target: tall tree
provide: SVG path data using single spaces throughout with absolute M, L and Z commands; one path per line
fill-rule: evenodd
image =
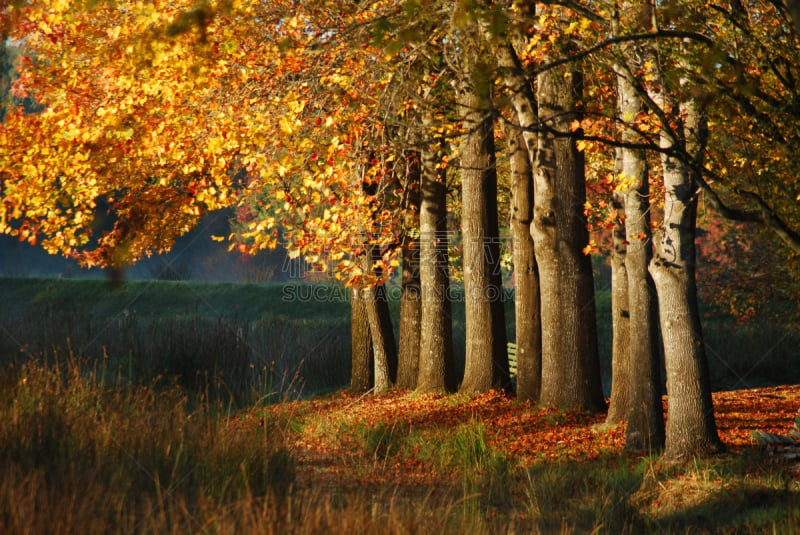
M 515 306 L 516 355 L 517 359 L 516 391 L 518 399 L 538 402 L 541 386 L 541 334 L 538 272 L 531 233 L 533 198 L 533 178 L 528 151 L 523 134 L 516 119 L 507 124 L 506 135 L 510 163 L 511 231 L 513 254 Z
M 420 224 L 420 281 L 422 301 L 421 320 L 421 339 L 419 372 L 416 389 L 423 392 L 441 392 L 454 391 L 456 387 L 453 354 L 452 321 L 448 259 L 447 200 L 446 166 L 442 161 L 443 153 L 442 140 L 432 139 L 423 145 L 422 157 Z M 432 125 L 427 121 L 426 125 L 430 131 Z
M 493 388 L 508 388 L 510 384 L 505 329 L 502 286 L 500 278 L 496 166 L 495 162 L 494 117 L 492 102 L 492 82 L 488 75 L 488 65 L 481 64 L 474 57 L 467 65 L 458 82 L 457 99 L 459 115 L 463 120 L 465 133 L 459 152 L 462 199 L 462 227 L 466 336 L 465 374 L 460 390 L 466 392 L 483 392 Z
M 372 339 L 370 334 L 369 321 L 361 289 L 354 285 L 351 289 L 351 390 L 357 393 L 367 392 L 373 388 L 374 382 L 374 357 L 372 347 Z
M 371 205 L 372 209 L 371 220 L 363 237 L 364 253 L 364 276 L 360 280 L 362 287 L 361 292 L 368 322 L 373 354 L 373 371 L 374 389 L 376 393 L 385 393 L 394 387 L 397 379 L 398 355 L 384 279 L 381 245 L 381 237 L 378 233 L 382 230 L 376 219 L 380 216 L 379 202 L 375 201 Z M 361 185 L 368 197 L 374 195 L 375 180 L 365 171 L 369 166 L 365 164 L 362 169 Z
M 699 314 L 695 273 L 695 238 L 698 194 L 699 188 L 691 165 L 675 156 L 674 147 L 683 145 L 686 154 L 695 159 L 701 158 L 705 149 L 705 126 L 701 108 L 693 91 L 685 91 L 678 105 L 683 122 L 674 130 L 667 121 L 664 112 L 672 109 L 672 101 L 662 71 L 661 58 L 653 54 L 649 97 L 662 121 L 660 138 L 662 170 L 665 192 L 663 220 L 656 243 L 656 252 L 649 266 L 657 291 L 667 377 L 668 413 L 663 459 L 668 462 L 678 462 L 693 457 L 702 457 L 721 451 L 724 447 L 719 438 L 714 417 L 710 380 Z
M 383 393 L 394 387 L 397 375 L 398 356 L 384 284 L 365 286 L 362 290 L 364 304 L 366 311 L 372 343 L 374 372 L 373 373 L 375 393 Z
M 606 424 L 613 425 L 626 421 L 630 404 L 630 393 L 632 378 L 629 367 L 630 355 L 630 318 L 628 284 L 628 276 L 626 265 L 627 241 L 625 227 L 625 194 L 615 190 L 612 194 L 612 206 L 614 210 L 610 257 L 611 275 L 612 366 L 611 392 Z M 615 173 L 619 176 L 622 172 L 622 149 L 616 148 Z
M 501 40 L 495 54 L 527 147 L 533 173 L 533 215 L 531 229 L 539 277 L 542 369 L 540 403 L 565 407 L 584 406 L 588 408 L 604 407 L 597 348 L 593 284 L 590 258 L 582 253 L 588 242 L 586 222 L 582 217 L 585 194 L 584 161 L 574 142 L 579 133 L 571 133 L 570 124 L 581 117 L 577 105 L 582 99 L 581 73 L 571 68 L 561 67 L 543 69 L 536 79 L 536 94 L 512 45 Z M 549 21 L 540 31 L 545 36 L 552 29 L 550 24 L 561 16 L 555 11 L 536 19 Z M 532 15 L 520 16 L 521 34 L 526 35 L 532 24 Z M 536 60 L 546 63 L 555 59 L 539 50 Z M 538 42 L 550 42 L 545 37 Z
M 564 407 L 584 406 L 589 409 L 599 409 L 605 406 L 600 379 L 592 268 L 590 258 L 582 252 L 589 242 L 583 208 L 585 201 L 585 164 L 583 154 L 576 147 L 576 134 L 571 133 L 571 123 L 581 120 L 580 103 L 583 97 L 583 75 L 576 64 L 544 70 L 537 78 L 537 98 L 540 128 L 534 168 L 534 218 L 532 232 L 540 278 L 542 317 L 542 387 L 540 403 Z M 567 18 L 566 11 L 560 17 Z
M 411 150 L 406 152 L 406 181 L 404 187 L 404 221 L 402 239 L 401 305 L 399 341 L 397 387 L 415 389 L 419 372 L 419 364 L 421 340 L 421 331 L 422 299 L 420 281 L 419 225 L 421 196 L 421 153 L 417 150 Z
M 626 363 L 629 389 L 626 435 L 626 449 L 634 451 L 653 451 L 662 449 L 664 441 L 664 427 L 661 391 L 660 359 L 655 288 L 648 270 L 652 257 L 652 234 L 650 220 L 650 195 L 648 170 L 645 151 L 634 147 L 643 143 L 636 126 L 636 119 L 642 111 L 642 102 L 639 90 L 640 84 L 636 76 L 643 68 L 641 48 L 631 44 L 622 47 L 620 52 L 621 60 L 614 65 L 617 78 L 619 116 L 622 123 L 621 142 L 621 180 L 626 188 L 623 195 L 626 252 L 625 257 L 625 274 L 627 278 L 629 356 Z M 640 12 L 626 2 L 621 10 Z M 619 28 L 615 28 L 615 34 L 619 35 Z

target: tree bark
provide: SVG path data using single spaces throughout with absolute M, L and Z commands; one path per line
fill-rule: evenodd
M 665 190 L 664 218 L 654 258 L 648 267 L 657 289 L 667 377 L 668 413 L 663 461 L 667 463 L 682 462 L 694 457 L 706 457 L 725 449 L 719 438 L 715 422 L 708 367 L 704 346 L 697 300 L 695 272 L 695 241 L 698 185 L 686 163 L 670 154 L 669 150 L 676 144 L 685 143 L 686 153 L 695 158 L 701 158 L 703 147 L 703 123 L 696 100 L 691 97 L 680 105 L 680 114 L 684 119 L 683 132 L 684 140 L 678 139 L 676 131 L 663 128 L 660 139 L 662 167 Z M 655 61 L 654 77 L 650 92 L 650 99 L 662 112 L 669 109 L 659 64 Z
M 630 350 L 630 320 L 628 282 L 626 263 L 627 244 L 625 226 L 625 198 L 622 192 L 613 192 L 612 205 L 617 214 L 614 220 L 614 226 L 612 230 L 611 259 L 611 303 L 612 325 L 612 376 L 610 402 L 606 420 L 606 424 L 613 425 L 626 421 L 629 406 L 631 377 L 629 368 Z M 615 171 L 618 175 L 622 173 L 622 149 L 616 149 Z
M 653 254 L 650 208 L 649 176 L 645 154 L 639 150 L 626 146 L 621 148 L 622 162 L 621 176 L 629 185 L 624 194 L 627 284 L 630 317 L 629 324 L 629 347 L 628 370 L 630 389 L 625 448 L 630 451 L 658 451 L 664 447 L 664 425 L 661 386 L 657 301 L 654 284 L 648 270 Z M 619 105 L 619 114 L 624 123 L 621 140 L 631 146 L 642 141 L 633 124 L 643 105 L 632 74 L 641 69 L 641 51 L 632 45 L 623 49 L 625 63 L 616 64 Z
M 352 286 L 351 291 L 351 363 L 352 367 L 351 376 L 351 391 L 358 393 L 368 392 L 374 385 L 373 373 L 373 361 L 372 340 L 369 328 L 369 322 L 362 292 L 357 286 Z
M 630 318 L 630 354 L 629 358 L 630 392 L 630 403 L 627 417 L 626 440 L 625 448 L 630 451 L 660 451 L 664 445 L 664 422 L 662 405 L 657 303 L 655 288 L 648 269 L 652 256 L 652 240 L 649 213 L 649 187 L 643 154 L 626 154 L 624 169 L 625 175 L 639 173 L 634 184 L 626 195 L 626 234 L 628 243 L 626 264 L 627 268 Z
M 582 252 L 588 244 L 588 233 L 583 213 L 585 197 L 584 155 L 577 150 L 574 137 L 569 134 L 571 121 L 581 118 L 577 106 L 582 94 L 582 73 L 559 67 L 540 74 L 538 78 L 538 94 L 539 120 L 545 130 L 538 135 L 537 155 L 534 166 L 534 221 L 532 233 L 540 277 L 542 316 L 542 386 L 540 403 L 565 408 L 581 406 L 593 410 L 606 408 L 600 378 L 592 268 L 590 258 Z
M 497 184 L 492 107 L 489 93 L 491 84 L 484 88 L 476 88 L 473 79 L 480 74 L 468 72 L 458 92 L 458 106 L 466 131 L 460 154 L 462 189 L 462 224 L 466 337 L 465 373 L 460 390 L 464 392 L 485 392 L 493 388 L 510 388 L 510 383 L 505 330 L 502 287 L 500 277 L 498 224 L 497 219 Z
M 583 254 L 583 249 L 588 243 L 588 234 L 582 214 L 585 197 L 585 181 L 582 154 L 577 151 L 574 139 L 569 136 L 571 121 L 580 117 L 575 105 L 579 101 L 582 90 L 581 73 L 570 73 L 564 68 L 545 71 L 538 78 L 538 96 L 534 94 L 511 44 L 498 47 L 496 56 L 520 124 L 532 164 L 534 192 L 532 235 L 539 274 L 542 364 L 540 403 L 567 408 L 582 406 L 591 409 L 605 408 L 600 375 L 591 263 L 589 257 Z
M 456 387 L 453 352 L 451 302 L 449 296 L 449 275 L 446 195 L 447 191 L 445 169 L 439 165 L 441 151 L 439 143 L 424 146 L 422 158 L 420 225 L 420 282 L 422 299 L 421 314 L 421 341 L 419 371 L 416 390 L 423 392 L 453 392 Z
M 517 363 L 516 390 L 518 399 L 538 402 L 541 385 L 541 334 L 538 272 L 530 229 L 533 211 L 533 179 L 530 161 L 523 134 L 518 125 L 512 123 L 506 130 L 510 163 L 511 187 L 511 230 L 513 253 L 515 300 L 515 319 Z
M 419 151 L 410 151 L 407 155 L 407 163 L 408 169 L 405 187 L 404 228 L 402 247 L 401 298 L 399 342 L 397 386 L 401 388 L 416 389 L 418 376 L 421 345 L 421 318 L 422 308 L 420 280 L 419 220 L 420 202 L 420 188 L 421 166 Z
M 381 393 L 389 391 L 395 385 L 397 372 L 397 352 L 384 285 L 366 286 L 363 291 L 374 355 L 374 385 L 375 393 Z

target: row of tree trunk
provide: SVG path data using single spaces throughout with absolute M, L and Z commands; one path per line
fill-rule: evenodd
M 694 239 L 698 188 L 692 170 L 703 151 L 703 115 L 693 93 L 682 102 L 672 102 L 663 84 L 657 49 L 631 45 L 623 49 L 616 65 L 619 115 L 622 119 L 616 169 L 632 186 L 613 195 L 618 215 L 612 246 L 613 377 L 608 423 L 627 422 L 626 448 L 636 451 L 665 450 L 664 458 L 670 462 L 714 453 L 723 449 L 716 430 L 696 297 Z M 496 46 L 495 58 L 511 102 L 511 119 L 505 126 L 511 177 L 511 234 L 513 246 L 517 353 L 517 397 L 560 408 L 605 409 L 598 354 L 592 265 L 584 250 L 589 241 L 584 209 L 586 187 L 584 155 L 576 146 L 581 132 L 570 127 L 580 121 L 583 84 L 579 63 L 568 64 L 540 72 L 534 85 L 524 74 L 512 44 Z M 455 389 L 449 292 L 447 218 L 445 168 L 440 165 L 442 143 L 432 141 L 411 155 L 406 187 L 418 190 L 405 213 L 419 215 L 419 222 L 407 221 L 407 228 L 419 228 L 419 239 L 404 241 L 400 355 L 394 354 L 387 307 L 380 288 L 353 289 L 353 389 L 382 391 L 397 385 L 422 391 L 451 391 Z M 467 61 L 456 91 L 458 109 L 465 131 L 459 152 L 466 331 L 465 369 L 460 391 L 481 392 L 494 388 L 510 389 L 500 266 L 494 122 L 492 84 L 482 83 L 480 67 Z M 648 162 L 632 120 L 644 109 L 664 119 L 660 139 L 662 176 L 666 193 L 664 219 L 656 236 L 652 235 Z M 669 417 L 664 428 L 661 373 L 662 347 L 666 371 Z M 665 109 L 680 108 L 682 124 L 667 126 Z M 639 77 L 645 64 L 650 68 L 646 87 Z M 391 371 L 398 361 L 400 372 Z

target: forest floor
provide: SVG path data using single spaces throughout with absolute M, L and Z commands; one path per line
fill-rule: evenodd
M 585 532 L 639 531 L 660 532 L 795 532 L 800 526 L 800 461 L 787 461 L 765 450 L 753 437 L 754 430 L 786 435 L 792 429 L 800 405 L 800 385 L 717 392 L 713 395 L 717 425 L 728 452 L 713 459 L 680 466 L 661 466 L 658 456 L 624 453 L 625 425 L 605 425 L 605 415 L 538 407 L 495 392 L 474 396 L 421 395 L 406 391 L 361 396 L 345 391 L 314 399 L 276 404 L 268 410 L 280 420 L 291 423 L 287 438 L 296 461 L 296 488 L 373 496 L 373 501 L 428 500 L 459 495 L 477 497 L 475 508 L 496 521 L 482 526 L 478 532 L 506 531 L 502 526 L 517 525 L 514 530 Z

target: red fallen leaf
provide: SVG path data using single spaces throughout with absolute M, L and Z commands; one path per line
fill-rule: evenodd
M 591 461 L 602 457 L 617 456 L 623 463 L 637 460 L 623 454 L 625 435 L 624 424 L 609 428 L 597 425 L 603 423 L 605 415 L 574 411 L 560 412 L 551 408 L 539 408 L 530 403 L 520 403 L 498 392 L 492 392 L 453 402 L 452 396 L 416 395 L 403 390 L 377 396 L 360 397 L 348 392 L 339 393 L 327 398 L 276 405 L 268 409 L 274 413 L 334 422 L 346 415 L 349 422 L 382 423 L 388 426 L 401 425 L 416 432 L 445 432 L 472 420 L 484 423 L 488 442 L 521 466 L 529 466 L 546 459 L 553 461 Z M 714 393 L 714 401 L 720 436 L 732 451 L 754 446 L 751 431 L 757 429 L 782 434 L 791 429 L 800 399 L 800 385 Z M 357 485 L 364 482 L 363 461 L 344 437 L 310 439 L 298 435 L 293 444 L 299 459 L 298 481 L 306 484 L 337 485 Z M 420 489 L 445 484 L 448 476 L 431 470 L 431 466 L 412 456 L 393 458 L 390 462 L 372 467 L 368 482 Z

